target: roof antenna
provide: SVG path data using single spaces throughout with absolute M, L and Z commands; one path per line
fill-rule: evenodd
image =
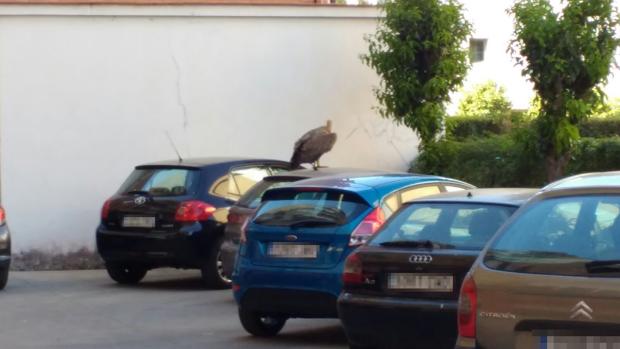
M 182 163 L 183 161 L 183 159 L 180 154 L 178 150 L 168 131 L 165 131 L 165 133 L 170 143 L 170 144 L 178 157 L 179 162 Z

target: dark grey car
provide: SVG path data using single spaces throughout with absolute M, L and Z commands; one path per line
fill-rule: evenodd
M 620 171 L 576 176 L 549 185 L 522 207 L 498 233 L 478 259 L 462 284 L 459 307 L 459 337 L 456 348 L 460 349 L 483 348 L 487 349 L 564 348 L 620 348 Z

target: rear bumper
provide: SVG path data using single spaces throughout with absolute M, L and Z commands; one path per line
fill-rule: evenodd
M 187 268 L 200 267 L 209 253 L 209 247 L 216 235 L 204 233 L 201 224 L 197 223 L 181 231 L 171 232 L 137 232 L 115 231 L 99 226 L 96 233 L 97 249 L 103 260 L 107 263 L 122 263 L 143 265 L 150 268 L 161 267 L 174 267 Z
M 246 258 L 241 258 L 238 262 L 236 272 L 233 276 L 233 283 L 236 287 L 234 293 L 236 301 L 240 306 L 265 313 L 276 314 L 287 317 L 316 318 L 337 318 L 337 312 L 336 301 L 342 287 L 341 278 L 342 268 L 341 264 L 329 269 L 286 268 L 257 266 L 251 265 Z
M 361 345 L 371 344 L 378 346 L 386 345 L 393 346 L 399 343 L 417 343 L 424 345 L 427 339 L 438 348 L 453 348 L 457 335 L 456 321 L 457 307 L 457 300 L 423 300 L 359 295 L 343 292 L 338 299 L 338 312 L 349 341 L 354 344 Z

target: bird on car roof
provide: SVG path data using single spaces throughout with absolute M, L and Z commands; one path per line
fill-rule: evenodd
M 332 124 L 331 120 L 327 120 L 326 125 L 311 130 L 306 133 L 295 143 L 293 155 L 291 159 L 291 167 L 294 169 L 299 168 L 302 163 L 311 163 L 313 167 L 316 171 L 320 166 L 319 160 L 321 156 L 330 151 L 333 147 L 337 139 L 337 134 L 332 131 Z

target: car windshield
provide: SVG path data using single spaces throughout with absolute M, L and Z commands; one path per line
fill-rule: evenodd
M 248 208 L 255 209 L 260 205 L 262 197 L 265 192 L 270 189 L 279 187 L 296 180 L 291 178 L 287 178 L 285 179 L 275 179 L 263 180 L 255 185 L 247 192 L 241 197 L 237 203 L 238 206 L 242 206 Z
M 270 195 L 258 210 L 254 223 L 262 225 L 277 226 L 333 226 L 344 225 L 369 208 L 367 204 L 355 194 L 337 191 L 326 190 L 310 191 L 283 190 L 274 195 Z
M 413 203 L 402 208 L 384 227 L 369 244 L 389 247 L 436 248 L 452 248 L 472 250 L 481 250 L 497 230 L 512 214 L 517 209 L 511 206 L 487 204 L 453 203 Z
M 516 272 L 576 276 L 620 276 L 620 196 L 576 196 L 548 199 L 535 203 L 520 215 L 501 235 L 492 245 L 485 257 L 484 262 L 490 268 Z
M 133 194 L 139 194 L 148 195 L 156 197 L 165 196 L 178 196 L 189 195 L 195 193 L 198 183 L 199 171 L 195 170 L 175 168 L 146 168 L 134 170 L 127 180 L 123 184 L 117 193 L 122 195 Z

